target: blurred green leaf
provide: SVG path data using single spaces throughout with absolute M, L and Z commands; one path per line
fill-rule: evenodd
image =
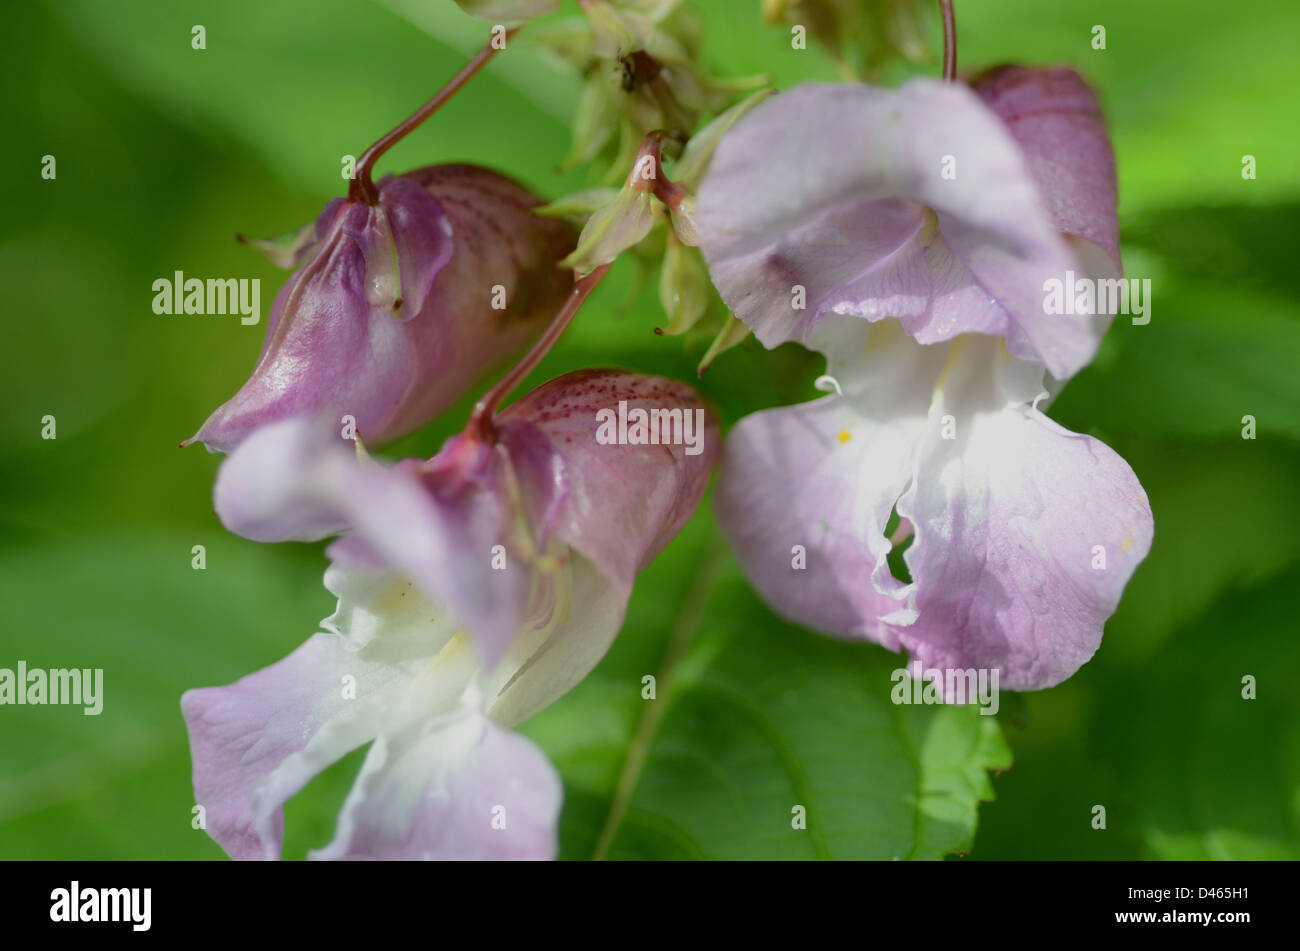
M 1300 534 L 1281 527 L 1300 525 L 1300 492 L 1296 491 L 1300 462 L 1300 448 L 1279 440 L 1176 444 L 1127 439 L 1120 450 L 1134 468 L 1150 498 L 1155 520 L 1155 537 L 1151 553 L 1136 572 L 1114 617 L 1107 623 L 1104 649 L 1114 658 L 1130 662 L 1149 655 L 1178 627 L 1195 619 L 1228 591 L 1256 586 L 1276 576 L 1300 558 Z
M 316 620 L 329 612 L 328 596 L 320 584 L 324 563 L 317 552 L 300 546 L 278 551 L 235 539 L 215 526 L 207 532 L 136 539 L 116 544 L 61 539 L 59 543 L 0 550 L 0 599 L 9 611 L 3 666 L 102 668 L 103 708 L 98 716 L 86 716 L 80 706 L 5 706 L 0 721 L 0 859 L 217 858 L 223 853 L 204 833 L 191 828 L 192 793 L 186 732 L 179 705 L 180 693 L 191 687 L 228 683 L 280 658 L 317 629 Z M 205 545 L 206 569 L 192 568 L 192 546 Z
M 1292 239 L 1300 219 L 1300 202 L 1280 201 L 1263 206 L 1229 205 L 1174 207 L 1153 210 L 1125 225 L 1124 243 L 1158 255 L 1163 265 L 1202 282 L 1212 281 L 1239 291 L 1263 291 L 1294 299 L 1300 295 L 1300 270 L 1296 266 L 1296 254 Z
M 1118 668 L 1106 662 L 1111 632 L 1097 657 L 1063 686 L 1024 695 L 1031 712 L 1028 729 L 1007 730 L 1018 766 L 999 785 L 999 798 L 981 811 L 981 834 L 973 856 L 1018 859 L 1161 859 L 1300 858 L 1300 696 L 1293 673 L 1300 668 L 1300 640 L 1295 637 L 1295 592 L 1300 589 L 1300 569 L 1295 567 L 1261 586 L 1234 588 L 1139 663 Z M 1107 828 L 1092 829 L 1092 809 L 1099 804 L 1107 809 Z M 1243 676 L 1256 677 L 1257 699 L 1243 699 Z
M 1294 672 L 1300 669 L 1300 642 L 1294 635 L 1295 592 L 1300 586 L 1300 576 L 1294 571 L 1265 587 L 1235 591 L 1190 625 L 1147 667 L 1116 681 L 1111 702 L 1097 708 L 1103 716 L 1097 732 L 1118 744 L 1117 755 L 1129 765 L 1135 817 L 1150 858 L 1300 858 L 1300 691 L 1295 688 Z M 1244 699 L 1243 677 L 1254 678 L 1256 699 Z
M 1053 416 L 1110 433 L 1140 434 L 1148 438 L 1192 437 L 1241 440 L 1247 416 L 1254 417 L 1256 437 L 1280 436 L 1300 441 L 1300 306 L 1296 301 L 1226 285 L 1184 279 L 1153 286 L 1154 303 L 1150 324 L 1134 327 L 1126 316 L 1117 318 L 1095 363 L 1068 384 L 1051 411 Z
M 234 0 L 194 8 L 134 0 L 107 5 L 89 0 L 70 0 L 54 5 L 72 34 L 127 86 L 186 127 L 220 144 L 233 135 L 289 186 L 325 197 L 343 193 L 342 156 L 357 156 L 431 97 L 491 35 L 491 26 L 470 17 L 451 3 L 357 3 L 350 0 L 317 0 L 307 7 Z M 479 162 L 497 168 L 549 193 L 566 181 L 552 172 L 567 147 L 568 103 L 577 95 L 577 79 L 529 47 L 512 43 L 508 56 L 500 56 L 433 119 L 398 145 L 381 164 L 381 173 L 452 160 Z M 206 49 L 191 48 L 191 28 L 200 20 L 206 31 Z M 281 230 L 302 222 L 281 222 Z
M 1287 0 L 1263 0 L 1240 8 L 1212 0 L 1136 3 L 1131 0 L 1071 0 L 1046 6 L 1039 0 L 1002 0 L 963 5 L 958 9 L 959 69 L 976 69 L 1005 62 L 1073 65 L 1097 88 L 1111 129 L 1118 163 L 1121 220 L 1127 223 L 1151 208 L 1214 203 L 1265 203 L 1293 198 L 1300 190 L 1300 168 L 1292 158 L 1300 146 L 1300 99 L 1281 92 L 1295 88 L 1297 69 L 1291 39 L 1300 29 L 1300 6 Z M 1242 156 L 1255 155 L 1259 174 L 1256 180 L 1242 179 Z M 1093 49 L 1094 27 L 1106 30 L 1106 49 Z

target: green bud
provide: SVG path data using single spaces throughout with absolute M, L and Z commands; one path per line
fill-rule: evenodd
M 805 25 L 809 34 L 818 39 L 835 60 L 840 73 L 847 79 L 874 77 L 890 60 L 901 59 L 917 62 L 930 62 L 932 58 L 927 43 L 927 17 L 937 8 L 932 0 L 783 0 L 764 0 L 764 14 L 766 21 Z
M 593 39 L 591 25 L 584 16 L 573 16 L 528 26 L 528 43 L 542 46 L 580 72 L 586 69 L 593 57 Z
M 722 328 L 706 352 L 697 369 L 697 375 L 701 375 L 719 355 L 742 342 L 749 334 L 749 328 L 733 315 L 729 314 Z
M 563 218 L 571 221 L 578 225 L 583 225 L 599 210 L 613 201 L 618 195 L 618 189 L 611 187 L 589 189 L 571 194 L 534 209 L 534 213 L 547 217 Z
M 582 276 L 603 265 L 611 262 L 621 253 L 641 241 L 649 232 L 655 220 L 653 195 L 651 191 L 628 185 L 618 191 L 614 199 L 594 213 L 581 232 L 576 249 L 561 264 L 576 271 Z
M 659 289 L 660 302 L 669 319 L 667 327 L 661 332 L 671 336 L 680 335 L 693 327 L 706 312 L 710 298 L 711 286 L 703 260 L 698 250 L 684 245 L 670 234 L 667 241 L 660 278 Z
M 655 32 L 654 24 L 648 17 L 635 12 L 618 10 L 604 0 L 583 0 L 582 9 L 593 28 L 594 38 L 593 52 L 597 56 L 615 60 L 623 55 L 646 48 Z
M 699 232 L 696 219 L 696 201 L 694 197 L 688 194 L 681 198 L 680 203 L 674 207 L 670 207 L 670 214 L 674 232 L 678 240 L 683 244 L 694 247 L 700 244 Z
M 598 68 L 586 82 L 573 122 L 572 144 L 568 155 L 559 166 L 560 171 L 566 171 L 595 158 L 610 140 L 617 127 L 621 105 L 621 92 L 618 87 L 616 77 L 608 71 Z

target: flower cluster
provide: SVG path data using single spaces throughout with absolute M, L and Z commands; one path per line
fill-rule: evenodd
M 210 833 L 235 859 L 275 859 L 281 854 L 284 803 L 325 767 L 366 743 L 370 750 L 339 817 L 335 838 L 316 858 L 550 858 L 556 854 L 561 787 L 554 769 L 533 743 L 509 730 L 570 690 L 600 660 L 619 631 L 636 575 L 690 518 L 706 487 L 720 443 L 716 424 L 691 387 L 676 381 L 613 370 L 581 370 L 551 381 L 499 411 L 500 403 L 551 346 L 608 267 L 578 278 L 559 265 L 576 238 L 569 224 L 532 214 L 539 201 L 519 185 L 481 167 L 441 166 L 370 181 L 378 146 L 366 155 L 348 196 L 329 202 L 314 226 L 268 250 L 297 269 L 277 299 L 259 362 L 239 393 L 206 422 L 195 438 L 228 455 L 217 476 L 214 507 L 229 530 L 259 542 L 333 538 L 324 584 L 339 602 L 318 633 L 282 661 L 228 686 L 190 690 L 181 699 L 193 753 L 195 791 Z M 466 427 L 431 458 L 380 463 L 367 451 L 432 420 L 498 360 L 535 338 L 530 352 L 480 399 Z M 598 421 L 615 407 L 628 414 L 692 420 L 691 443 L 605 440 Z
M 440 166 L 371 181 L 374 160 L 446 99 L 447 90 L 364 155 L 349 194 L 328 204 L 315 224 L 268 250 L 297 269 L 279 295 L 253 376 L 193 437 L 228 455 L 215 481 L 216 512 L 229 530 L 257 542 L 332 540 L 324 585 L 339 601 L 320 631 L 285 659 L 230 686 L 191 690 L 181 700 L 193 751 L 195 788 L 212 836 L 235 858 L 278 858 L 285 801 L 349 751 L 371 744 L 322 858 L 547 858 L 555 856 L 562 784 L 542 751 L 511 729 L 562 696 L 590 672 L 618 634 L 636 576 L 693 514 L 719 461 L 715 514 L 755 589 L 782 615 L 819 632 L 907 651 L 914 671 L 992 670 L 1009 689 L 1042 689 L 1066 679 L 1090 658 L 1154 532 L 1147 496 L 1127 463 L 1099 440 L 1062 429 L 1042 409 L 1095 355 L 1110 315 L 1056 314 L 1043 305 L 1043 282 L 1077 272 L 1098 280 L 1120 277 L 1114 158 L 1094 92 L 1070 69 L 1005 66 L 957 82 L 954 47 L 945 48 L 945 80 L 914 78 L 893 89 L 853 83 L 760 91 L 727 109 L 696 63 L 694 23 L 674 0 L 582 0 L 582 28 L 552 27 L 547 41 L 565 48 L 589 75 L 571 160 L 589 161 L 615 142 L 621 186 L 594 189 L 545 205 L 519 185 L 481 167 Z M 832 395 L 743 417 L 725 439 L 698 394 L 684 382 L 596 368 L 561 375 L 500 410 L 620 255 L 657 256 L 669 335 L 688 332 L 719 297 L 726 318 L 701 366 L 752 332 L 768 348 L 791 342 L 825 354 Z M 466 426 L 431 458 L 382 463 L 367 452 L 432 420 L 497 363 L 532 340 L 528 353 L 480 398 Z M 842 51 L 849 3 L 766 3 L 769 20 L 808 10 L 829 24 L 822 39 Z M 915 4 L 898 0 L 870 6 L 894 30 L 885 46 L 915 54 Z M 523 21 L 553 11 L 552 0 L 460 0 L 469 13 Z M 623 437 L 631 419 L 690 421 L 685 439 Z M 489 46 L 448 87 L 452 92 L 493 54 Z M 606 89 L 615 63 L 623 70 L 621 95 Z
M 717 430 L 704 433 L 705 453 L 690 457 L 684 447 L 603 445 L 596 440 L 595 413 L 621 401 L 648 411 L 699 405 L 685 384 L 615 371 L 582 371 L 556 379 L 515 402 L 497 417 L 493 441 L 468 432 L 455 437 L 431 460 L 406 459 L 389 468 L 345 449 L 308 419 L 290 419 L 261 428 L 242 444 L 220 470 L 215 493 L 218 514 L 229 529 L 257 541 L 314 540 L 337 534 L 324 584 L 339 600 L 324 629 L 284 660 L 229 687 L 190 690 L 181 702 L 191 734 L 196 794 L 208 811 L 210 833 L 236 858 L 277 858 L 282 838 L 282 804 L 321 770 L 362 744 L 373 743 L 341 814 L 335 840 L 315 856 L 322 858 L 548 858 L 554 855 L 561 786 L 553 769 L 531 742 L 508 731 L 577 684 L 604 654 L 620 628 L 635 575 L 689 518 L 708 481 Z

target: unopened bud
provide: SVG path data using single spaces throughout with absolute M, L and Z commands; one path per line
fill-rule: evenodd
M 554 264 L 573 245 L 570 225 L 531 214 L 538 200 L 517 184 L 493 172 L 472 166 L 436 166 L 380 180 L 375 204 L 336 198 L 321 213 L 301 265 L 278 295 L 268 322 L 266 341 L 252 375 L 234 397 L 215 411 L 193 439 L 216 451 L 227 452 L 259 426 L 301 414 L 336 418 L 345 413 L 354 417 L 356 431 L 372 445 L 383 445 L 424 424 L 457 399 L 476 378 L 526 343 L 541 330 L 572 287 L 569 277 Z M 504 295 L 505 308 L 493 306 Z

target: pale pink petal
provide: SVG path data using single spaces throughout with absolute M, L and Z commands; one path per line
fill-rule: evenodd
M 1067 377 L 1092 358 L 1097 342 L 1087 317 L 1050 316 L 1043 309 L 1043 282 L 1074 267 L 1076 259 L 1049 216 L 1022 149 L 997 116 L 969 88 L 918 78 L 893 91 L 868 86 L 804 84 L 774 97 L 743 118 L 722 141 L 698 194 L 703 248 L 714 281 L 728 305 L 768 347 L 789 340 L 805 342 L 827 313 L 849 314 L 873 321 L 896 316 L 920 343 L 941 343 L 963 333 L 1001 334 L 1015 355 L 1043 363 L 1058 377 Z
M 512 545 L 493 452 L 481 446 L 451 475 L 442 467 L 407 460 L 390 468 L 362 458 L 306 419 L 295 419 L 266 426 L 235 449 L 219 471 L 215 492 L 216 509 L 227 529 L 259 541 L 313 540 L 347 529 L 346 543 L 331 549 L 331 554 L 357 568 L 389 568 L 410 577 L 431 600 L 445 607 L 470 629 L 489 667 L 498 661 L 520 627 L 527 608 L 530 578 L 527 570 L 494 570 L 494 550 Z
M 549 443 L 556 457 L 550 464 L 535 459 L 528 471 L 528 483 L 537 488 L 554 482 L 556 471 L 564 473 L 565 491 L 548 527 L 629 591 L 634 577 L 682 527 L 700 500 L 721 445 L 716 421 L 692 387 L 678 381 L 611 370 L 583 370 L 557 378 L 517 401 L 500 416 L 504 443 L 511 446 L 528 427 L 534 427 Z M 666 445 L 601 444 L 598 440 L 597 412 L 604 409 L 616 412 L 622 400 L 629 410 L 679 412 L 680 432 L 670 426 Z
M 1119 266 L 1116 175 L 1114 155 L 1096 95 L 1079 74 L 1068 68 L 1035 68 L 1019 66 L 1002 66 L 987 71 L 971 80 L 971 87 L 1002 120 L 1021 147 L 1056 228 L 1063 233 L 1088 240 L 1106 250 L 1115 265 Z
M 1002 688 L 1026 690 L 1052 686 L 1071 676 L 1098 649 L 1106 620 L 1114 613 L 1125 585 L 1149 549 L 1154 529 L 1146 494 L 1128 464 L 1099 440 L 1070 432 L 1029 407 L 1021 406 L 990 413 L 964 415 L 957 419 L 957 439 L 945 440 L 933 429 L 920 450 L 917 485 L 898 502 L 898 510 L 915 525 L 916 541 L 904 556 L 915 583 L 917 618 L 911 626 L 897 628 L 899 640 L 921 667 L 943 669 L 999 669 Z
M 181 705 L 190 735 L 196 803 L 204 808 L 207 832 L 235 859 L 278 859 L 283 836 L 283 803 L 323 769 L 376 736 L 379 726 L 380 699 L 406 678 L 398 667 L 366 661 L 337 634 L 317 634 L 286 658 L 231 685 L 190 690 L 183 695 Z M 345 698 L 343 677 L 356 677 L 356 699 Z
M 553 767 L 531 741 L 500 727 L 479 713 L 465 712 L 438 718 L 396 733 L 381 735 L 371 748 L 341 812 L 334 841 L 310 856 L 316 859 L 453 860 L 553 859 L 557 849 L 556 829 L 562 796 L 561 782 Z
M 911 480 L 912 462 L 930 407 L 930 386 L 944 359 L 942 348 L 923 348 L 905 338 L 894 320 L 872 326 L 851 318 L 831 318 L 818 330 L 818 342 L 835 356 L 830 368 L 843 385 L 844 394 L 754 414 L 741 420 L 728 435 L 714 504 L 722 529 L 755 588 L 778 613 L 795 622 L 838 637 L 871 639 L 897 649 L 897 636 L 879 620 L 903 608 L 904 587 L 891 576 L 886 562 L 891 546 L 884 533 L 895 504 Z

